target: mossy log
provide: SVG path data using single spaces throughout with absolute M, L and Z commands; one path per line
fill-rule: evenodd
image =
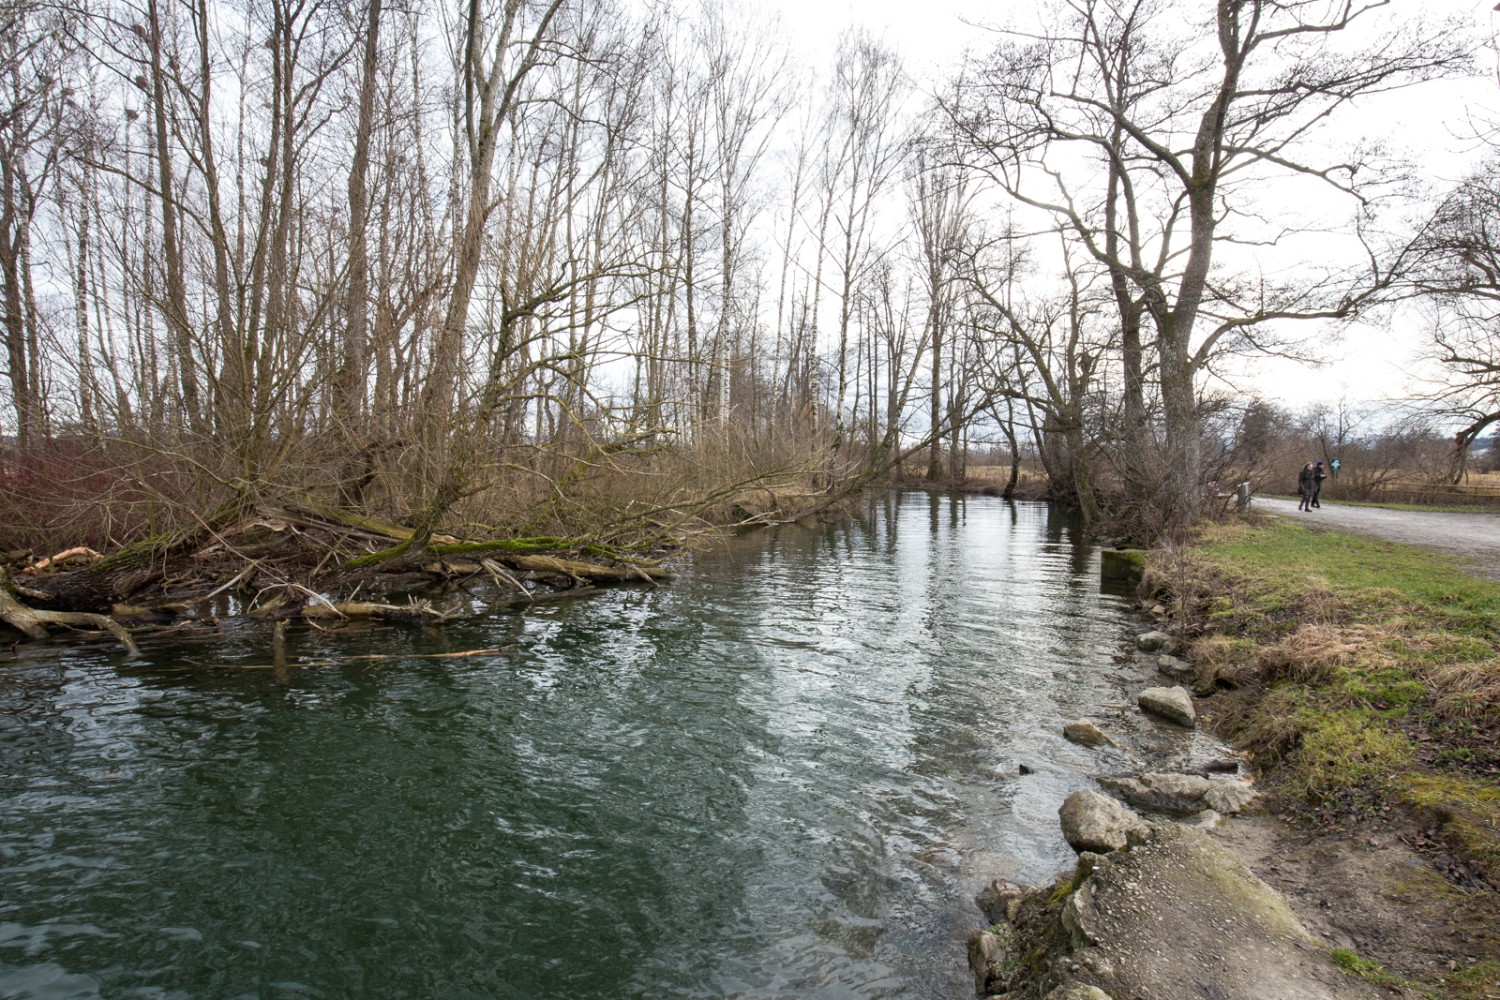
M 653 583 L 676 578 L 676 573 L 661 567 L 632 564 L 616 567 L 540 555 L 513 555 L 502 558 L 504 562 L 516 568 L 532 572 L 564 576 L 574 580 L 592 583 L 605 581 L 616 582 L 640 581 Z
M 524 538 L 497 539 L 478 542 L 442 542 L 430 544 L 426 547 L 425 554 L 439 557 L 468 555 L 482 553 L 533 555 L 554 552 L 567 546 L 567 540 L 553 537 L 531 537 Z M 410 551 L 414 541 L 409 536 L 399 544 L 348 560 L 344 565 L 345 570 L 361 569 L 396 560 Z
M 53 624 L 69 627 L 86 627 L 108 632 L 125 645 L 132 658 L 140 656 L 140 652 L 129 632 L 117 622 L 105 615 L 80 612 L 48 611 L 33 609 L 23 604 L 15 597 L 5 570 L 0 569 L 0 619 L 33 639 L 43 639 L 47 637 L 46 625 Z
M 123 570 L 164 566 L 169 558 L 178 553 L 196 547 L 218 530 L 241 519 L 251 511 L 253 505 L 247 493 L 243 492 L 222 504 L 192 527 L 149 537 L 127 545 L 93 564 L 88 571 L 98 573 L 107 573 Z
M 409 542 L 416 534 L 416 530 L 410 527 L 393 523 L 382 519 L 364 515 L 345 509 L 318 503 L 304 496 L 295 502 L 287 513 L 289 519 L 297 520 L 300 514 L 369 534 L 393 539 L 402 542 Z M 442 543 L 457 543 L 458 539 L 448 535 L 434 534 L 432 540 Z

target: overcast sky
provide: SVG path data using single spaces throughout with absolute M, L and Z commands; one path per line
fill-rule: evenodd
M 992 42 L 992 33 L 976 26 L 1028 15 L 1036 8 L 1026 0 L 759 0 L 768 11 L 779 13 L 800 56 L 813 64 L 829 57 L 842 30 L 859 24 L 901 52 L 914 79 L 926 90 L 957 66 L 966 49 L 985 50 Z M 1383 326 L 1358 325 L 1336 338 L 1331 331 L 1304 324 L 1295 333 L 1327 356 L 1328 364 L 1316 366 L 1264 358 L 1236 376 L 1237 384 L 1296 406 L 1318 398 L 1373 402 L 1405 396 L 1411 387 L 1425 316 L 1411 310 Z M 1379 107 L 1366 108 L 1366 126 L 1409 150 L 1432 181 L 1445 183 L 1462 177 L 1477 155 L 1475 143 L 1464 138 L 1470 115 L 1500 121 L 1500 88 L 1490 59 L 1487 77 L 1433 84 L 1406 93 L 1384 97 Z M 1500 32 L 1500 15 L 1493 0 L 1394 0 L 1391 10 L 1421 9 L 1435 15 L 1456 15 L 1473 22 L 1477 34 L 1493 38 Z

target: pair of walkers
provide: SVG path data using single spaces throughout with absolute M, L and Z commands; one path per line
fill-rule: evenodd
M 1298 478 L 1299 510 L 1309 510 L 1321 506 L 1319 498 L 1323 481 L 1327 477 L 1322 460 L 1307 463 L 1300 472 Z

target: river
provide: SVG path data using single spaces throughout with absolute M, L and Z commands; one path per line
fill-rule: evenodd
M 474 616 L 441 628 L 294 629 L 287 638 L 290 670 L 270 670 L 267 626 L 229 623 L 206 639 L 146 639 L 138 662 L 106 643 L 19 645 L 0 669 L 0 996 L 8 998 L 964 998 L 972 994 L 963 941 L 980 919 L 971 897 L 991 877 L 1040 882 L 1073 860 L 1057 829 L 1056 806 L 1096 769 L 1132 766 L 1131 751 L 1099 754 L 1062 741 L 1061 723 L 1083 716 L 1179 751 L 1187 739 L 1144 720 L 1129 706 L 1144 669 L 1114 657 L 1139 622 L 1126 597 L 1099 592 L 1097 555 L 1067 513 L 1039 504 L 911 492 L 871 500 L 864 518 L 824 529 L 789 526 L 742 535 L 684 561 L 676 584 L 485 614 L 482 593 L 446 599 Z M 502 653 L 442 660 L 417 655 L 500 647 Z

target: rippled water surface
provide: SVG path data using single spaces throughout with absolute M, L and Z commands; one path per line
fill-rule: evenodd
M 128 663 L 109 646 L 23 647 L 0 668 L 0 997 L 355 998 L 969 997 L 962 941 L 980 918 L 970 898 L 988 878 L 1042 879 L 1072 860 L 1057 831 L 1056 806 L 1099 762 L 1057 736 L 1061 722 L 1084 715 L 1144 726 L 1120 706 L 1140 669 L 1111 660 L 1131 625 L 1125 599 L 1098 593 L 1096 555 L 1065 516 L 1042 505 L 911 493 L 874 502 L 863 521 L 827 529 L 789 527 L 747 535 L 692 560 L 676 584 L 485 615 L 429 632 L 388 628 L 289 635 L 290 671 L 272 670 L 264 626 L 229 627 L 210 642 L 146 642 L 144 661 Z M 419 654 L 505 646 L 506 652 L 466 659 L 328 660 L 369 653 Z

